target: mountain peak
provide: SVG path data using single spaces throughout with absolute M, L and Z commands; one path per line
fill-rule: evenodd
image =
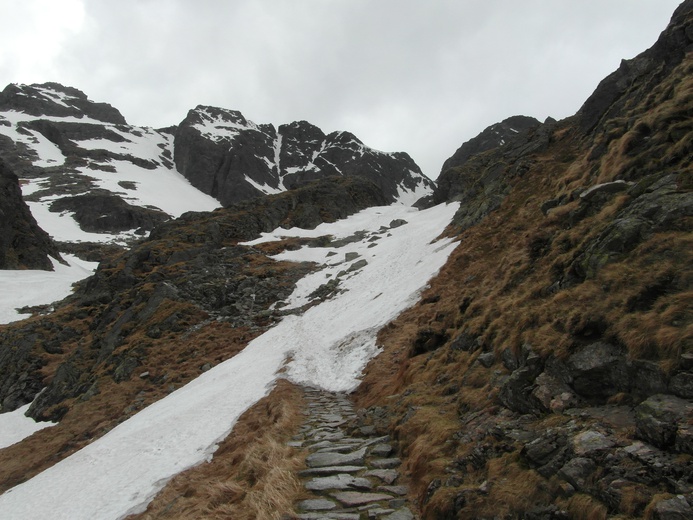
M 422 174 L 419 168 L 408 155 L 383 153 L 367 147 L 352 132 L 336 131 L 327 135 L 318 127 L 306 121 L 299 121 L 280 125 L 277 131 L 272 124 L 257 124 L 247 119 L 238 111 L 202 106 L 189 112 L 185 120 L 178 126 L 175 139 L 174 156 L 176 167 L 195 187 L 216 198 L 225 206 L 244 200 L 281 192 L 327 176 L 359 176 L 372 180 L 381 188 L 390 202 L 401 200 L 401 195 L 407 193 L 407 201 L 429 194 L 434 184 Z
M 80 119 L 87 118 L 106 123 L 119 124 L 127 124 L 125 119 L 120 112 L 109 104 L 91 101 L 82 91 L 72 87 L 67 87 L 55 82 L 27 85 L 21 84 L 9 84 L 0 94 L 0 111 L 15 111 L 34 116 L 73 117 Z

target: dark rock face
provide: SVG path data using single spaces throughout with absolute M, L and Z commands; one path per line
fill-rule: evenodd
M 681 222 L 693 215 L 693 193 L 680 189 L 682 180 L 679 174 L 673 174 L 662 177 L 647 176 L 627 191 L 634 201 L 621 211 L 607 228 L 595 239 L 586 244 L 583 252 L 579 254 L 570 269 L 571 275 L 579 279 L 592 278 L 598 270 L 609 262 L 622 257 L 631 251 L 647 237 L 654 233 L 677 228 Z M 570 219 L 575 223 L 588 214 L 597 211 L 604 201 L 596 202 L 598 196 L 581 199 L 581 204 Z
M 142 232 L 152 230 L 155 226 L 169 219 L 168 215 L 159 210 L 130 205 L 119 197 L 109 194 L 89 194 L 59 199 L 52 203 L 50 210 L 54 212 L 70 211 L 74 212 L 74 217 L 84 231 L 100 233 L 107 232 L 115 233 L 139 228 Z
M 537 127 L 541 124 L 538 120 L 532 117 L 524 116 L 513 116 L 488 127 L 475 137 L 466 142 L 449 158 L 442 165 L 441 174 L 452 168 L 463 166 L 471 157 L 493 149 L 501 147 L 513 140 L 520 134 Z
M 52 82 L 28 86 L 12 84 L 8 85 L 0 94 L 0 111 L 9 110 L 14 110 L 37 116 L 75 117 L 80 118 L 86 117 L 107 123 L 120 124 L 126 124 L 125 120 L 118 110 L 106 103 L 95 103 L 89 100 L 85 94 L 77 89 Z
M 676 10 L 669 25 L 652 47 L 631 60 L 622 60 L 620 67 L 600 82 L 594 93 L 588 98 L 578 112 L 580 129 L 584 132 L 591 131 L 602 121 L 618 116 L 627 104 L 632 102 L 634 94 L 638 100 L 643 98 L 654 83 L 668 75 L 683 59 L 687 52 L 693 49 L 693 34 L 690 30 L 690 12 L 693 4 L 690 0 L 686 0 Z
M 60 255 L 55 245 L 47 234 L 39 228 L 28 207 L 23 200 L 18 178 L 0 158 L 0 269 L 37 269 L 52 270 L 53 267 L 48 255 L 60 260 Z
M 384 193 L 388 201 L 394 201 L 401 190 L 412 191 L 429 189 L 433 186 L 407 154 L 379 152 L 369 148 L 349 132 L 336 132 L 326 135 L 317 127 L 305 121 L 282 125 L 277 130 L 271 125 L 258 125 L 249 121 L 239 112 L 210 107 L 199 106 L 188 114 L 176 131 L 174 157 L 177 168 L 198 189 L 215 197 L 225 206 L 247 199 L 291 189 L 327 176 L 360 176 L 374 182 Z
M 691 442 L 691 425 L 687 423 L 693 418 L 693 404 L 689 401 L 665 394 L 657 394 L 642 402 L 636 409 L 636 433 L 639 438 L 656 446 L 661 449 L 673 449 L 677 451 L 693 454 L 693 446 Z
M 9 85 L 0 95 L 0 155 L 12 168 L 19 178 L 32 183 L 27 200 L 49 206 L 53 205 L 55 211 L 69 210 L 72 215 L 59 215 L 56 219 L 72 221 L 74 213 L 78 225 L 86 232 L 118 232 L 138 228 L 146 231 L 167 218 L 180 215 L 185 209 L 211 209 L 214 204 L 192 187 L 181 186 L 173 161 L 173 137 L 170 130 L 162 131 L 128 125 L 122 115 L 108 104 L 92 102 L 79 90 L 53 83 L 28 85 Z M 161 179 L 161 198 L 157 197 L 152 190 L 153 178 Z M 164 185 L 172 176 L 176 184 L 170 192 Z M 158 208 L 158 204 L 172 214 L 166 215 Z M 191 197 L 180 194 L 187 190 Z M 183 208 L 176 213 L 176 205 Z M 128 233 L 120 237 L 128 240 Z
M 452 221 L 459 228 L 464 229 L 479 222 L 487 215 L 498 208 L 510 190 L 510 183 L 514 178 L 521 177 L 532 165 L 532 160 L 526 158 L 549 145 L 552 123 L 541 124 L 536 119 L 523 116 L 515 116 L 488 128 L 476 137 L 462 145 L 453 156 L 445 162 L 433 194 L 426 202 L 425 206 L 430 206 L 450 201 L 459 201 L 462 205 Z

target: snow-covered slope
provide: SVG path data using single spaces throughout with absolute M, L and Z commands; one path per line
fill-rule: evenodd
M 421 290 L 444 263 L 456 245 L 449 240 L 431 241 L 449 222 L 459 205 L 451 204 L 420 211 L 397 205 L 367 209 L 343 221 L 318 226 L 314 231 L 280 229 L 253 242 L 272 240 L 281 236 L 313 236 L 332 235 L 335 239 L 358 236 L 359 240 L 342 247 L 306 248 L 280 254 L 279 258 L 315 261 L 325 268 L 306 276 L 286 303 L 288 308 L 301 306 L 316 288 L 340 274 L 336 293 L 300 315 L 291 315 L 248 345 L 245 350 L 129 419 L 95 442 L 35 477 L 0 496 L 0 511 L 5 519 L 116 519 L 144 509 L 151 498 L 173 475 L 212 456 L 218 442 L 228 434 L 241 413 L 269 392 L 284 366 L 287 378 L 333 390 L 353 390 L 366 362 L 377 354 L 376 335 L 378 330 L 415 302 Z
M 54 271 L 34 270 L 0 270 L 0 324 L 7 324 L 30 316 L 30 314 L 22 314 L 17 309 L 27 306 L 47 305 L 64 298 L 70 294 L 74 283 L 91 275 L 98 263 L 84 261 L 72 255 L 62 255 L 69 265 L 64 265 L 52 259 Z
M 40 226 L 58 241 L 118 242 L 146 232 L 156 223 L 192 210 L 205 211 L 219 207 L 218 201 L 194 188 L 176 169 L 172 161 L 173 134 L 129 125 L 113 107 L 88 100 L 80 91 L 55 84 L 38 85 L 10 85 L 0 96 L 0 153 L 9 160 L 22 182 L 23 194 Z M 88 204 L 93 204 L 92 213 L 99 213 L 99 208 L 110 215 L 110 219 L 79 218 L 79 213 Z M 105 197 L 123 199 L 117 213 L 110 205 L 104 206 Z M 71 199 L 70 209 L 56 209 L 54 203 L 59 199 Z M 74 198 L 88 194 L 99 194 L 99 199 Z

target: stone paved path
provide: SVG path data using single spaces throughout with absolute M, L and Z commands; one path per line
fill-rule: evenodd
M 298 518 L 305 520 L 364 520 L 368 519 L 385 520 L 412 520 L 416 518 L 408 507 L 406 496 L 407 488 L 399 483 L 399 460 L 394 453 L 388 437 L 378 437 L 373 427 L 364 426 L 348 433 L 346 425 L 356 417 L 352 404 L 344 394 L 332 393 L 312 388 L 304 388 L 308 407 L 305 424 L 290 445 L 309 449 L 310 454 L 306 458 L 307 469 L 300 473 L 306 489 L 314 496 L 297 504 Z

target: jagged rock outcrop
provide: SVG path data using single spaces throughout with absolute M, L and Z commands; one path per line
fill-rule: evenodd
M 110 194 L 91 194 L 61 198 L 51 204 L 50 211 L 55 212 L 71 211 L 76 221 L 84 231 L 97 233 L 125 231 L 135 229 L 141 234 L 147 231 L 151 231 L 154 227 L 170 218 L 167 214 L 162 211 L 138 206 L 134 206 L 128 203 L 121 198 Z
M 460 228 L 465 228 L 477 223 L 493 211 L 498 208 L 508 193 L 513 179 L 521 176 L 532 167 L 531 155 L 546 148 L 549 143 L 552 126 L 551 119 L 543 124 L 533 118 L 522 116 L 515 116 L 487 128 L 476 137 L 465 143 L 445 162 L 433 193 L 426 201 L 425 207 L 449 201 L 461 201 L 461 206 L 453 222 Z
M 499 123 L 494 124 L 488 127 L 475 137 L 466 142 L 449 158 L 444 163 L 441 169 L 441 174 L 452 168 L 460 167 L 472 157 L 493 149 L 501 147 L 512 140 L 519 135 L 541 124 L 538 120 L 532 117 L 524 116 L 511 116 Z
M 126 124 L 126 120 L 117 109 L 106 103 L 96 103 L 88 99 L 84 93 L 76 88 L 68 87 L 52 82 L 30 86 L 26 85 L 10 84 L 0 93 L 0 111 L 11 110 L 37 116 L 74 117 L 80 119 L 85 117 L 106 123 L 117 124 Z
M 622 61 L 618 69 L 601 81 L 595 91 L 585 102 L 577 113 L 580 130 L 586 133 L 594 130 L 597 125 L 606 130 L 604 123 L 610 119 L 618 118 L 634 103 L 642 102 L 649 91 L 670 74 L 693 48 L 691 29 L 687 17 L 691 7 L 690 2 L 686 0 L 675 10 L 670 24 L 651 48 L 632 59 Z
M 281 192 L 324 177 L 336 175 L 364 177 L 378 185 L 390 202 L 409 192 L 423 196 L 429 192 L 434 184 L 423 175 L 418 167 L 406 153 L 385 153 L 370 149 L 349 132 L 336 132 L 326 135 L 317 127 L 305 121 L 282 125 L 277 130 L 270 124 L 256 124 L 246 119 L 240 112 L 205 106 L 200 106 L 189 112 L 186 118 L 178 127 L 176 132 L 174 157 L 177 168 L 194 186 L 218 199 L 224 206 L 266 194 Z
M 0 158 L 0 269 L 36 269 L 53 270 L 53 266 L 49 256 L 60 260 L 60 255 L 56 246 L 47 234 L 39 228 L 28 207 L 23 200 L 18 178 Z

